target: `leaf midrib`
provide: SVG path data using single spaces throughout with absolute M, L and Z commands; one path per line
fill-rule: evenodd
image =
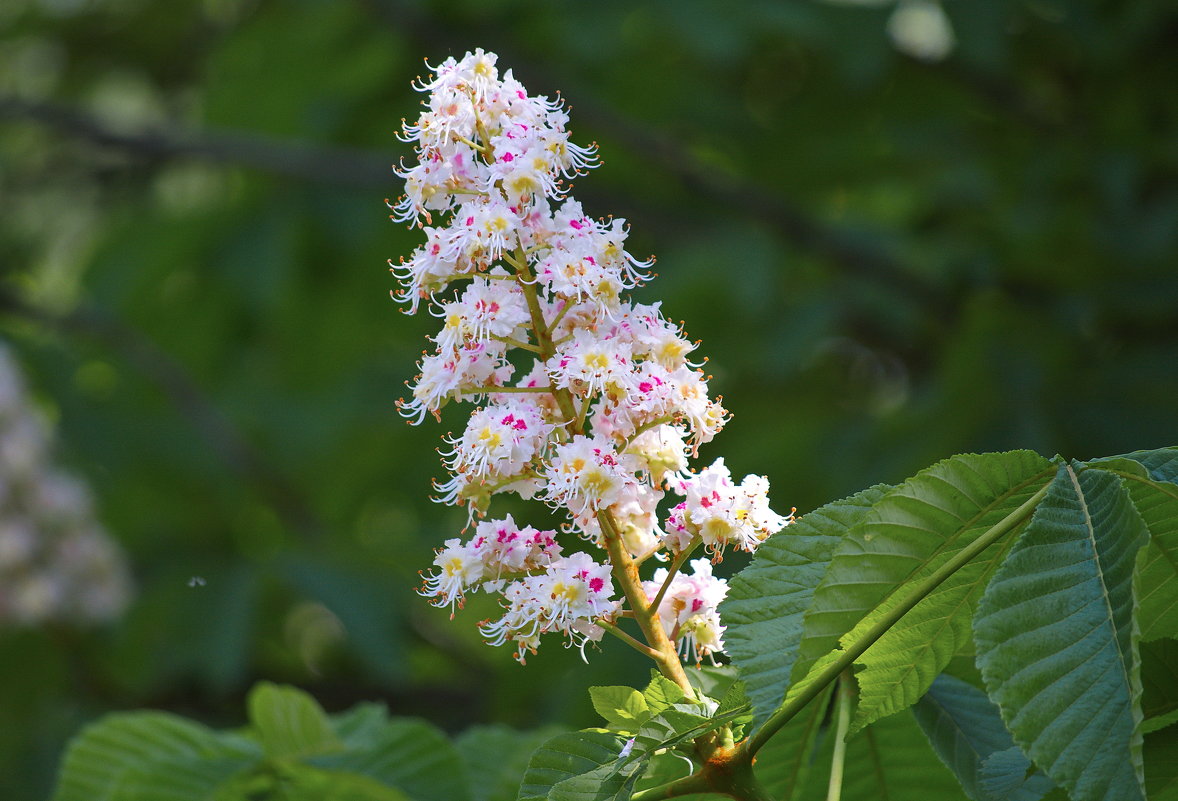
M 893 596 L 905 588 L 918 571 L 930 567 L 949 551 L 949 546 L 958 542 L 962 533 L 976 527 L 979 521 L 1013 497 L 1035 483 L 1049 476 L 1056 468 L 1052 465 L 1037 474 L 1010 488 L 1003 494 L 995 497 L 989 504 L 979 510 L 941 542 L 931 553 L 911 570 L 899 584 L 893 583 L 890 591 L 864 613 L 855 624 L 856 626 L 872 612 L 887 605 Z M 912 496 L 903 496 L 925 503 L 931 508 L 940 508 Z M 971 467 L 972 472 L 980 478 L 980 474 Z M 869 521 L 864 521 L 860 525 L 867 526 Z M 859 582 L 865 584 L 883 582 Z M 903 556 L 901 553 L 893 556 Z
M 889 689 L 887 694 L 889 697 L 896 687 L 902 685 L 909 675 L 914 672 L 919 658 L 929 651 L 936 640 L 946 628 L 949 628 L 953 618 L 964 607 L 968 607 L 970 599 L 979 589 L 983 589 L 993 571 L 1009 551 L 1017 537 L 1016 533 L 1028 524 L 1025 522 L 1011 531 L 1012 536 L 1005 539 L 1006 548 L 999 548 L 987 562 L 978 562 L 987 566 L 957 604 L 946 614 L 929 620 L 935 621 L 939 619 L 941 623 L 934 628 L 934 632 L 903 671 L 897 681 L 881 684 Z M 914 612 L 930 598 L 936 596 L 934 591 L 907 613 L 892 627 L 892 631 L 897 631 L 906 617 Z M 1000 540 L 996 545 L 1003 544 Z M 870 648 L 864 654 L 870 653 Z M 871 666 L 865 666 L 869 671 Z M 872 648 L 877 647 L 878 642 Z
M 1133 694 L 1129 679 L 1130 666 L 1125 663 L 1125 655 L 1120 646 L 1119 631 L 1114 619 L 1111 599 L 1095 540 L 1095 531 L 1086 498 L 1078 482 L 1078 478 L 1070 465 L 1065 464 L 1064 467 L 1075 491 L 1084 518 L 1088 544 L 1092 550 L 1092 557 L 1101 590 L 1101 597 L 1107 614 L 1106 619 L 1112 632 L 1117 654 L 1121 667 L 1119 674 L 1125 690 L 1125 697 L 1132 698 Z

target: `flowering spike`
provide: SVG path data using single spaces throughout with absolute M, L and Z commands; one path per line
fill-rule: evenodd
M 727 546 L 749 551 L 793 520 L 769 510 L 766 479 L 753 475 L 736 484 L 721 460 L 696 475 L 687 459 L 721 430 L 730 414 L 710 396 L 701 360 L 688 360 L 699 344 L 663 316 L 660 304 L 635 304 L 625 293 L 651 280 L 654 259 L 638 260 L 624 249 L 630 229 L 622 217 L 593 218 L 568 194 L 574 178 L 599 165 L 597 145 L 579 146 L 569 140 L 567 107 L 561 97 L 531 96 L 509 71 L 500 75 L 495 54 L 478 49 L 460 59 L 448 58 L 413 85 L 428 96 L 416 122 L 403 121 L 401 140 L 415 146 L 416 162 L 394 167 L 406 190 L 390 207 L 393 219 L 422 229 L 426 242 L 390 268 L 402 288 L 392 296 L 414 314 L 423 306 L 442 323 L 398 411 L 416 425 L 451 401 L 479 401 L 461 434 L 447 436 L 440 456 L 449 476 L 434 483 L 440 502 L 467 507 L 473 538 L 446 540 L 419 592 L 437 606 L 461 609 L 467 594 L 481 590 L 501 595 L 504 615 L 478 625 L 491 645 L 513 644 L 520 663 L 537 650 L 542 634 L 557 633 L 584 652 L 625 614 L 653 622 L 643 631 L 666 634 L 653 651 L 697 661 L 722 650 L 724 628 L 715 609 L 728 587 L 706 559 L 693 561 L 691 577 L 662 570 L 642 587 L 624 561 L 677 556 L 676 568 L 700 541 L 717 562 Z M 493 496 L 504 492 L 542 500 L 570 517 L 560 529 L 580 536 L 588 549 L 605 547 L 611 556 L 602 559 L 582 550 L 564 553 L 555 532 L 518 526 L 511 518 L 486 518 Z M 659 506 L 668 490 L 684 497 L 660 526 Z M 634 603 L 657 604 L 657 609 L 623 609 L 614 579 Z M 531 363 L 527 373 L 517 378 L 517 366 Z

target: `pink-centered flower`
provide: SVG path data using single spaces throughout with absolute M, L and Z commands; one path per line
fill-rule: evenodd
M 664 585 L 668 584 L 658 607 L 661 622 L 668 637 L 677 643 L 685 658 L 694 658 L 697 662 L 723 650 L 723 635 L 726 627 L 720 622 L 717 608 L 728 592 L 728 583 L 723 579 L 713 576 L 711 563 L 706 558 L 690 561 L 692 574 L 678 573 L 668 582 L 669 571 L 663 567 L 656 571 L 652 581 L 644 582 L 643 588 L 648 600 L 653 602 Z

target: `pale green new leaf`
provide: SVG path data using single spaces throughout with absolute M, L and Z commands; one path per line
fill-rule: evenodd
M 726 650 L 740 670 L 754 713 L 754 726 L 759 725 L 783 701 L 801 640 L 803 615 L 843 536 L 890 488 L 880 485 L 827 505 L 805 515 L 797 522 L 761 545 L 751 563 L 731 580 L 728 596 L 719 609 L 727 628 L 725 635 Z
M 929 690 L 913 707 L 913 715 L 941 760 L 956 776 L 966 794 L 975 801 L 1036 801 L 1052 788 L 1052 783 L 1042 773 L 1030 774 L 1031 763 L 1016 745 L 1003 723 L 998 709 L 982 691 L 957 678 L 943 674 L 934 681 Z
M 794 670 L 795 680 L 827 651 L 854 642 L 902 599 L 906 588 L 927 577 L 1019 507 L 1048 482 L 1052 464 L 1031 451 L 959 455 L 943 461 L 917 474 L 879 499 L 861 521 L 850 530 L 816 592 L 810 609 L 805 615 L 805 634 Z M 969 639 L 969 624 L 977 599 L 1014 538 L 1010 535 L 955 572 L 899 620 L 857 661 L 862 667 L 855 675 L 861 691 L 851 731 L 914 704 Z
M 636 730 L 651 717 L 651 712 L 642 692 L 627 686 L 594 686 L 589 688 L 590 697 L 595 710 L 606 722 L 608 727 L 622 731 L 631 732 Z
M 167 713 L 157 711 L 110 715 L 87 727 L 67 749 L 53 801 L 211 801 L 220 787 L 261 760 L 261 751 L 255 744 L 231 735 L 220 735 L 201 725 Z
M 647 707 L 651 715 L 657 715 L 676 704 L 683 702 L 686 696 L 682 688 L 677 684 L 664 676 L 656 670 L 652 669 L 650 681 L 642 693 Z
M 1172 447 L 1092 460 L 1085 464 L 1113 472 L 1122 477 L 1134 503 L 1149 529 L 1151 537 L 1148 546 L 1139 554 L 1136 581 L 1139 610 L 1137 618 L 1141 629 L 1141 639 L 1147 641 L 1165 637 L 1178 638 L 1178 448 Z
M 988 690 L 1016 741 L 1040 767 L 1076 801 L 1140 801 L 1143 797 L 1139 666 L 1134 625 L 1133 573 L 1137 552 L 1149 539 L 1146 527 L 1116 475 L 1100 470 L 1085 470 L 1077 476 L 1067 465 L 1061 467 L 1027 528 L 993 578 L 980 601 L 974 623 L 977 660 Z
M 310 695 L 293 687 L 277 685 L 269 682 L 259 682 L 249 693 L 247 704 L 249 718 L 267 757 L 299 759 L 340 749 L 343 745 L 325 712 Z
M 570 778 L 579 777 L 603 766 L 609 766 L 616 762 L 627 741 L 624 737 L 611 733 L 590 730 L 560 734 L 550 739 L 532 754 L 519 791 L 518 801 L 544 801 L 558 784 Z M 614 792 L 620 789 L 627 777 L 612 774 Z

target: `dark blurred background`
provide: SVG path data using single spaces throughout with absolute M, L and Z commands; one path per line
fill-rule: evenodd
M 440 435 L 463 426 L 461 408 L 414 430 L 393 407 L 435 321 L 400 315 L 385 262 L 411 252 L 421 235 L 389 222 L 383 201 L 401 193 L 389 165 L 410 153 L 393 136 L 421 102 L 408 83 L 431 64 L 480 46 L 496 52 L 534 94 L 562 94 L 571 104 L 575 140 L 598 142 L 605 165 L 577 182 L 575 194 L 592 214 L 626 217 L 635 255 L 657 254 L 659 278 L 640 293 L 697 336 L 734 421 L 701 458 L 724 456 L 734 472 L 768 474 L 778 510 L 807 510 L 875 482 L 894 482 L 954 452 L 1017 448 L 1081 458 L 1178 443 L 1178 13 L 1170 0 L 904 0 L 897 2 L 564 2 L 560 0 L 184 0 L 2 0 L 0 21 L 0 334 L 22 371 L 36 415 L 55 432 L 54 463 L 88 485 L 94 515 L 127 559 L 133 590 L 124 613 L 98 627 L 64 616 L 0 621 L 0 798 L 45 798 L 66 737 L 105 711 L 150 706 L 237 726 L 245 690 L 259 677 L 306 686 L 332 712 L 369 698 L 455 731 L 474 722 L 592 724 L 586 685 L 643 682 L 647 668 L 612 643 L 585 667 L 555 640 L 520 669 L 505 650 L 482 647 L 473 624 L 495 610 L 476 603 L 453 623 L 412 593 L 434 548 L 461 528 L 464 513 L 428 502 Z M 5 582 L 17 587 L 27 567 L 9 553 Z

